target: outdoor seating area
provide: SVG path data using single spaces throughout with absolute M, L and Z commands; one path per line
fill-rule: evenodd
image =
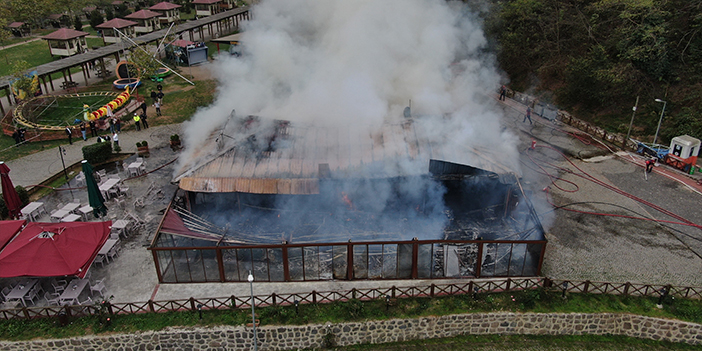
M 119 240 L 110 239 L 111 221 L 82 223 L 56 223 L 28 222 L 23 219 L 13 221 L 0 221 L 0 278 L 1 308 L 10 309 L 34 306 L 69 305 L 92 303 L 92 297 L 97 294 L 103 296 L 107 290 L 103 280 L 91 280 L 91 267 L 95 265 L 96 259 L 113 261 L 119 253 Z M 76 210 L 81 203 L 74 202 L 62 207 L 61 212 Z
M 2 287 L 1 294 L 2 303 L 0 309 L 11 309 L 35 306 L 35 307 L 48 306 L 79 305 L 91 304 L 95 302 L 96 297 L 103 298 L 107 293 L 107 288 L 103 279 L 92 281 L 88 274 L 86 278 L 72 278 L 68 277 L 62 278 L 49 277 L 39 278 L 22 278 L 18 280 L 10 280 L 0 283 Z

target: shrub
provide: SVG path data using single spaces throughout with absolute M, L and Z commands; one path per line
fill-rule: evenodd
M 112 151 L 112 144 L 108 142 L 103 142 L 86 146 L 82 148 L 83 154 L 84 159 L 93 165 L 105 162 L 111 157 Z
M 179 135 L 177 134 L 173 134 L 175 135 L 171 135 L 170 138 L 171 141 L 179 141 L 180 139 L 179 140 Z
M 147 147 L 148 147 L 148 143 L 147 141 L 143 141 L 141 142 L 142 146 Z
M 115 145 L 113 151 L 116 153 L 120 153 L 122 150 L 120 146 L 119 145 Z
M 15 189 L 18 194 L 19 198 L 21 201 L 23 206 L 27 205 L 29 202 L 29 195 L 27 191 L 24 187 L 23 187 L 19 185 L 15 186 Z
M 142 146 L 142 143 L 140 142 L 136 142 L 136 147 L 138 148 Z

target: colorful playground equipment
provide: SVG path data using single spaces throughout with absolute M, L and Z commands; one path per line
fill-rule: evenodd
M 124 92 L 120 94 L 113 100 L 109 102 L 105 105 L 87 115 L 86 120 L 92 120 L 99 119 L 103 117 L 108 115 L 108 111 L 114 111 L 126 103 L 131 97 L 129 87 L 126 87 Z

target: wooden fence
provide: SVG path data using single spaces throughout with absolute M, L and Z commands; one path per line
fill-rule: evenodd
M 275 294 L 254 296 L 254 304 L 260 307 L 278 305 L 306 304 L 329 303 L 354 299 L 367 300 L 390 298 L 427 297 L 461 295 L 477 293 L 489 293 L 540 288 L 577 293 L 605 294 L 650 297 L 658 297 L 668 295 L 680 298 L 698 299 L 702 298 L 702 287 L 686 287 L 667 285 L 660 285 L 564 280 L 541 277 L 511 278 L 484 280 L 471 280 L 464 283 L 442 284 L 433 284 L 421 286 L 361 289 L 283 294 Z M 92 305 L 53 306 L 45 307 L 33 307 L 0 310 L 0 319 L 28 319 L 50 317 L 78 317 L 102 313 L 119 314 L 157 313 L 163 312 L 250 308 L 251 304 L 251 296 L 232 296 L 228 297 L 158 301 L 151 300 L 146 302 L 122 303 L 99 302 Z

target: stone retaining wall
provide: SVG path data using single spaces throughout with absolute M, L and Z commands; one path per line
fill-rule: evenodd
M 440 338 L 471 334 L 526 334 L 557 335 L 608 334 L 692 344 L 702 344 L 702 325 L 679 321 L 625 314 L 504 313 L 480 313 L 429 317 L 321 325 L 287 326 L 263 326 L 258 329 L 259 350 L 291 350 L 307 348 L 321 348 L 330 342 L 338 346 L 371 343 L 375 344 L 419 339 Z M 252 329 L 239 326 L 171 328 L 161 331 L 132 334 L 119 334 L 81 337 L 57 340 L 38 340 L 18 342 L 0 341 L 0 350 L 64 350 L 77 351 L 100 350 L 243 350 L 252 350 Z

